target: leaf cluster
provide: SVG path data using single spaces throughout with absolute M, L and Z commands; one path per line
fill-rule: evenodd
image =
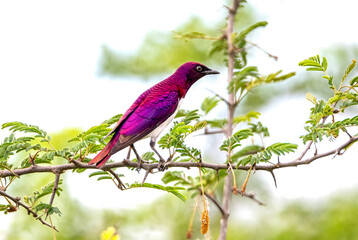
M 254 165 L 263 162 L 267 162 L 271 159 L 273 155 L 281 156 L 294 151 L 294 150 L 298 148 L 296 144 L 288 143 L 276 143 L 266 147 L 252 143 L 241 148 L 240 150 L 233 154 L 233 150 L 238 147 L 241 147 L 242 145 L 241 141 L 253 136 L 254 133 L 260 135 L 261 137 L 265 137 L 269 136 L 268 129 L 259 122 L 256 124 L 250 124 L 251 128 L 247 129 L 242 129 L 234 133 L 233 136 L 225 140 L 220 147 L 220 150 L 228 152 L 230 162 L 236 163 L 244 166 L 248 164 Z
M 238 165 L 242 165 L 244 166 L 248 164 L 254 165 L 263 162 L 267 162 L 271 159 L 273 155 L 281 156 L 286 154 L 287 153 L 294 152 L 296 148 L 297 150 L 297 146 L 296 144 L 288 143 L 275 143 L 271 145 L 263 149 L 264 148 L 255 148 L 255 150 L 261 150 L 254 154 L 250 154 L 241 158 L 238 158 Z
M 192 111 L 188 111 L 186 112 L 182 111 L 179 113 L 179 117 L 182 117 L 181 121 L 175 121 L 173 128 L 158 141 L 159 146 L 164 149 L 169 149 L 170 157 L 174 161 L 201 161 L 201 151 L 196 148 L 187 146 L 184 142 L 187 137 L 191 134 L 205 127 L 207 122 L 198 120 L 200 116 L 197 109 Z M 190 124 L 193 120 L 195 123 L 191 125 Z M 177 152 L 179 156 L 175 157 Z
M 358 126 L 356 120 L 357 120 L 356 116 L 339 121 L 335 121 L 334 116 L 335 114 L 342 113 L 348 108 L 358 104 L 358 75 L 348 80 L 348 76 L 356 66 L 356 60 L 352 60 L 352 62 L 346 69 L 338 85 L 333 82 L 334 77 L 328 74 L 327 70 L 328 66 L 328 61 L 324 56 L 321 61 L 320 55 L 316 55 L 300 62 L 299 65 L 302 66 L 307 67 L 306 71 L 317 71 L 323 73 L 323 78 L 327 79 L 329 87 L 332 91 L 332 97 L 326 100 L 324 99 L 318 100 L 315 96 L 310 93 L 307 93 L 306 98 L 315 105 L 311 109 L 309 120 L 306 123 L 305 129 L 308 133 L 302 137 L 304 144 L 308 141 L 322 141 L 324 136 L 330 139 L 336 139 L 339 135 L 340 131 L 347 132 L 348 127 Z M 329 121 L 328 117 L 332 119 Z
M 35 191 L 29 196 L 24 196 L 24 202 L 28 204 L 30 209 L 33 209 L 36 213 L 45 214 L 49 215 L 56 214 L 61 217 L 61 213 L 60 210 L 56 207 L 52 206 L 51 204 L 43 203 L 43 202 L 39 200 L 42 199 L 46 196 L 52 194 L 55 182 L 51 182 L 49 183 L 43 187 L 42 187 L 40 191 Z M 60 187 L 57 187 L 55 195 L 60 196 L 60 192 L 64 190 Z M 62 185 L 62 179 L 60 179 L 58 185 Z
M 174 186 L 180 186 L 184 187 L 187 191 L 191 191 L 191 198 L 192 198 L 198 195 L 199 191 L 197 190 L 201 189 L 201 184 L 203 184 L 207 190 L 210 189 L 214 190 L 217 185 L 217 182 L 225 176 L 227 175 L 227 171 L 219 171 L 217 172 L 213 170 L 207 170 L 201 169 L 204 173 L 201 178 L 201 180 L 199 176 L 194 177 L 186 174 L 182 171 L 166 171 L 163 177 L 162 178 L 162 182 L 165 184 L 174 184 Z

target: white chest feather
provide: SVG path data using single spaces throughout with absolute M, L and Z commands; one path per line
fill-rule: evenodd
M 178 106 L 175 112 L 166 120 L 162 123 L 150 133 L 146 136 L 149 137 L 156 139 L 165 128 L 166 127 L 170 124 L 176 115 L 178 111 L 180 108 L 181 104 L 184 99 L 181 99 L 178 104 Z

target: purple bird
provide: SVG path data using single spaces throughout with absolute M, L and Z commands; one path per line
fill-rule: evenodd
M 179 108 L 181 103 L 190 87 L 199 79 L 208 74 L 219 74 L 219 72 L 208 68 L 202 64 L 195 62 L 187 62 L 179 67 L 171 76 L 155 85 L 141 94 L 138 98 L 125 113 L 121 118 L 116 125 L 108 135 L 114 134 L 111 139 L 101 152 L 98 153 L 88 164 L 95 164 L 99 168 L 104 165 L 107 160 L 115 153 L 129 146 L 130 146 L 129 153 L 133 149 L 140 165 L 142 161 L 133 145 L 136 142 L 146 137 L 151 137 L 150 146 L 160 159 L 160 167 L 165 161 L 155 148 L 156 139 L 163 130 L 174 118 Z

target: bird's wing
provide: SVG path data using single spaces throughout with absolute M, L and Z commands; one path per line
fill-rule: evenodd
M 120 119 L 116 124 L 114 127 L 105 137 L 106 138 L 112 134 L 118 129 L 121 127 L 121 126 L 125 121 L 138 107 L 145 99 L 149 94 L 151 89 L 148 89 L 148 90 L 142 93 L 137 99 L 123 115 Z
M 116 147 L 113 148 L 113 152 L 119 151 L 119 150 L 124 148 L 145 137 L 162 123 L 170 117 L 176 110 L 178 105 L 179 99 L 179 95 L 177 91 L 169 91 L 171 92 L 156 94 L 154 93 L 149 95 L 126 119 L 122 121 L 119 131 L 120 137 Z

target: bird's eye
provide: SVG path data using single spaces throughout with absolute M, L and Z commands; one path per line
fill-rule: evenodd
M 196 68 L 197 71 L 200 72 L 202 71 L 202 68 L 199 64 Z

